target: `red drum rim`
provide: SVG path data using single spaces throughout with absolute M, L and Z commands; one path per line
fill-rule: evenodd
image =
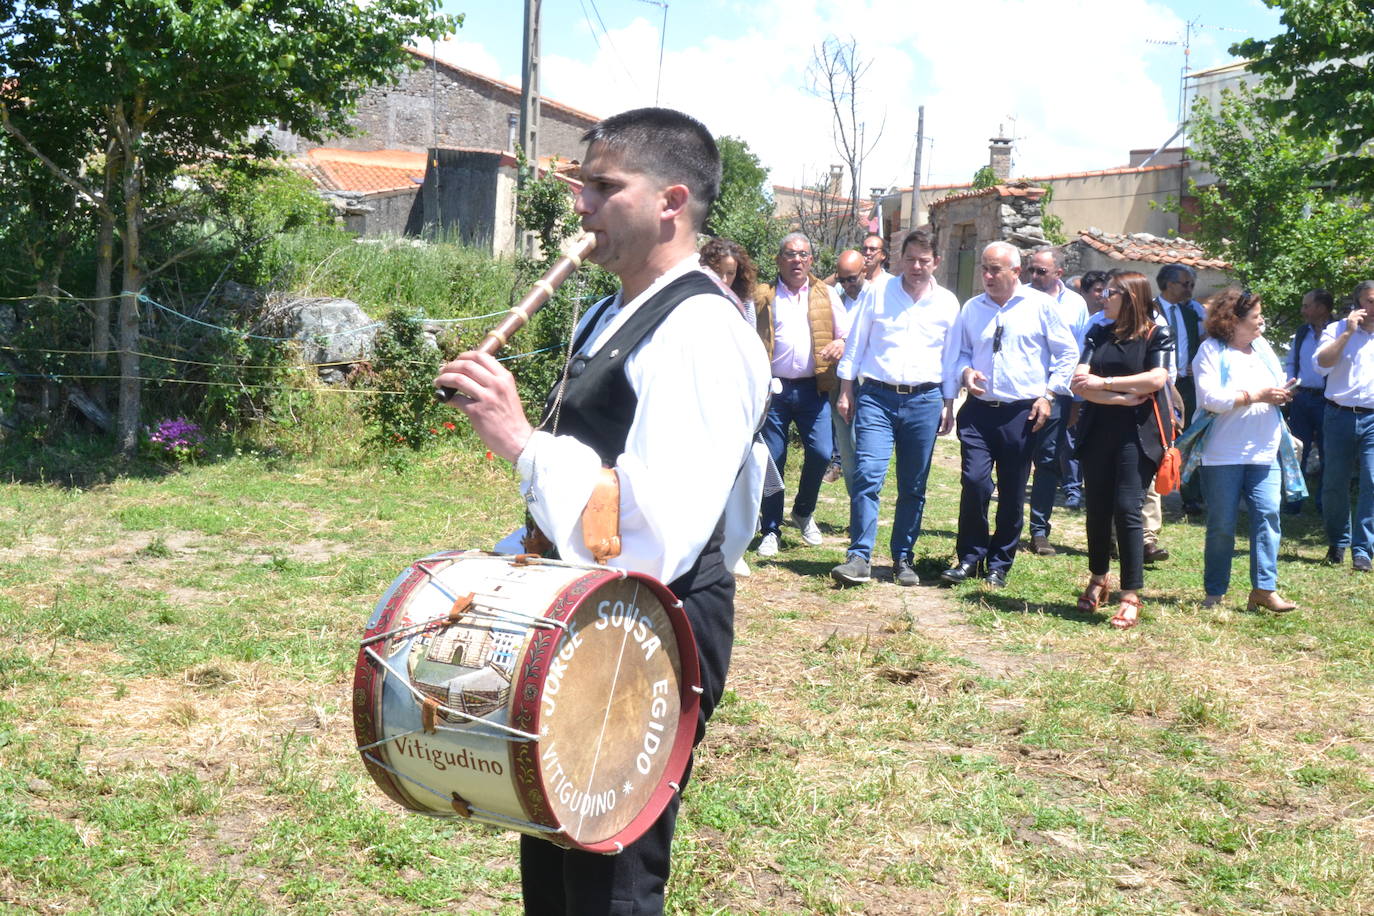
M 577 841 L 558 825 L 539 763 L 539 741 L 511 741 L 510 763 L 520 803 L 529 822 L 551 828 L 547 834 L 536 834 L 559 845 L 595 853 L 617 853 L 643 835 L 656 822 L 678 790 L 693 750 L 700 706 L 700 667 L 692 628 L 681 602 L 666 585 L 646 574 L 596 567 L 564 588 L 545 610 L 544 617 L 561 622 L 569 620 L 601 585 L 623 579 L 634 580 L 657 596 L 674 631 L 679 657 L 679 719 L 672 748 L 657 785 L 640 811 L 618 833 L 594 842 Z M 519 666 L 520 675 L 510 708 L 511 727 L 538 736 L 545 677 L 559 647 L 562 631 L 538 628 L 532 632 Z M 360 748 L 376 743 L 381 737 L 375 712 L 381 699 L 378 667 L 360 650 L 355 670 L 353 697 L 355 736 Z M 479 551 L 453 550 L 434 554 L 414 563 L 392 586 L 374 626 L 365 631 L 364 642 L 391 628 L 393 618 L 413 588 L 429 577 L 422 564 L 464 556 L 503 556 Z M 408 809 L 429 810 L 413 802 L 399 779 L 364 752 L 360 754 L 369 773 L 387 797 Z

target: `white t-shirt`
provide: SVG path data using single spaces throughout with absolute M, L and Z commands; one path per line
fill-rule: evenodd
M 1247 464 L 1272 465 L 1276 458 L 1281 436 L 1281 416 L 1278 406 L 1258 401 L 1243 407 L 1234 404 L 1241 391 L 1254 391 L 1284 385 L 1283 371 L 1269 344 L 1261 338 L 1253 342 L 1251 353 L 1247 354 L 1209 337 L 1201 343 L 1192 365 L 1199 407 L 1217 414 L 1208 433 L 1202 457 L 1203 466 Z

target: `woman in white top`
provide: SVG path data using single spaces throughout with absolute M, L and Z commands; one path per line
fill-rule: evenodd
M 1238 509 L 1242 497 L 1247 504 L 1250 523 L 1250 576 L 1252 588 L 1247 607 L 1285 613 L 1297 607 L 1277 594 L 1277 560 L 1280 538 L 1281 475 L 1278 457 L 1283 422 L 1278 408 L 1292 399 L 1281 364 L 1263 335 L 1265 327 L 1260 298 L 1234 287 L 1218 292 L 1209 302 L 1205 329 L 1207 336 L 1198 349 L 1192 365 L 1199 407 L 1216 415 L 1203 443 L 1200 471 L 1208 508 L 1204 563 L 1205 607 L 1219 604 L 1228 589 Z

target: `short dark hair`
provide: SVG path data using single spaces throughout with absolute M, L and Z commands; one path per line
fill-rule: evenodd
M 1100 284 L 1105 284 L 1108 279 L 1107 273 L 1099 270 L 1092 270 L 1084 273 L 1081 278 L 1080 283 L 1080 291 L 1090 289 L 1094 286 Z
M 651 107 L 631 110 L 604 119 L 583 134 L 582 142 L 621 154 L 621 167 L 672 184 L 684 184 L 690 191 L 689 206 L 695 228 L 700 231 L 719 192 L 721 177 L 720 155 L 715 140 L 703 124 L 688 115 L 672 109 Z
M 1261 298 L 1247 290 L 1233 286 L 1224 289 L 1212 296 L 1207 303 L 1207 315 L 1204 326 L 1207 335 L 1217 339 L 1224 344 L 1230 344 L 1237 324 L 1262 304 Z
M 1335 303 L 1333 294 L 1329 291 L 1323 288 L 1317 288 L 1309 291 L 1304 298 L 1310 296 L 1315 302 L 1323 307 L 1329 312 L 1334 311 Z
M 1191 279 L 1196 279 L 1196 272 L 1190 267 L 1184 264 L 1174 263 L 1162 266 L 1156 276 L 1156 284 L 1161 293 L 1170 282 L 1180 282 L 1178 275 L 1182 274 Z
M 924 228 L 911 230 L 903 239 L 900 250 L 904 254 L 908 246 L 916 246 L 935 253 L 935 241 L 933 233 Z
M 1042 246 L 1030 252 L 1027 262 L 1028 264 L 1030 258 L 1041 253 L 1049 253 L 1056 268 L 1061 270 L 1064 269 L 1066 261 L 1063 249 L 1055 246 Z

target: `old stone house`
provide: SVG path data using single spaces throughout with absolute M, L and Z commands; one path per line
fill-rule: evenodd
M 401 73 L 398 85 L 373 87 L 361 98 L 351 122 L 355 133 L 316 144 L 285 131 L 273 131 L 273 141 L 285 152 L 298 154 L 293 164 L 340 210 L 349 229 L 360 235 L 427 235 L 439 231 L 456 234 L 463 242 L 496 253 L 513 253 L 519 244 L 515 227 L 516 147 L 521 96 L 520 88 L 454 65 L 412 48 L 407 49 L 422 66 Z M 581 137 L 599 118 L 549 99 L 540 104 L 539 167 L 562 170 L 583 155 Z

